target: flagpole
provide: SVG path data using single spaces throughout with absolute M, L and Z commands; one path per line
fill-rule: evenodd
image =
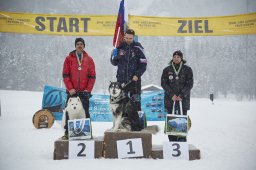
M 116 49 L 118 39 L 119 37 L 120 30 L 120 26 L 119 25 L 118 30 L 117 37 L 115 43 L 115 47 Z

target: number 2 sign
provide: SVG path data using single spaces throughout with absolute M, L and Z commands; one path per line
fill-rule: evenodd
M 75 141 L 69 141 L 69 159 L 94 159 L 94 141 L 77 140 Z
M 133 138 L 135 139 L 118 140 L 117 142 L 117 146 L 118 158 L 122 158 L 137 157 L 142 157 L 143 155 L 143 151 L 142 142 L 141 138 Z

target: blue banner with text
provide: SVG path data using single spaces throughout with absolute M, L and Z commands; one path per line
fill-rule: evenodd
M 166 113 L 164 109 L 164 92 L 161 90 L 157 91 L 144 93 L 142 93 L 141 97 L 142 101 L 141 104 L 142 111 L 144 111 L 146 115 L 147 119 L 147 121 L 164 121 L 166 116 Z M 55 87 L 49 86 L 45 86 L 44 89 L 43 97 L 42 102 L 42 108 L 50 110 L 53 113 L 55 120 L 61 120 L 63 112 L 62 112 L 66 105 L 66 99 L 67 97 L 66 90 L 62 88 Z M 89 109 L 91 121 L 104 122 L 111 122 L 112 120 L 112 113 L 109 106 L 109 95 L 101 94 L 92 94 L 92 97 L 90 99 L 90 105 Z

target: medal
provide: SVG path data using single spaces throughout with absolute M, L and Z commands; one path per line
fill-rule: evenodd
M 178 75 L 182 67 L 182 64 L 184 63 L 181 62 L 179 67 L 177 71 L 172 61 L 171 65 L 172 63 L 172 67 L 175 73 L 176 77 L 175 79 L 178 80 L 179 79 Z
M 172 74 L 171 76 L 170 74 L 169 79 L 172 80 L 173 78 Z
M 76 54 L 77 59 L 78 63 L 79 66 L 78 67 L 79 72 L 81 69 L 82 71 L 81 63 L 78 56 L 77 51 Z M 82 55 L 81 58 L 82 61 L 83 57 L 83 53 L 80 55 Z

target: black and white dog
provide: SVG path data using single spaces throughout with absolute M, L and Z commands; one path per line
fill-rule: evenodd
M 149 132 L 153 134 L 157 133 L 159 130 L 158 126 L 152 125 L 154 126 L 149 126 L 146 128 L 142 130 L 141 126 L 140 125 L 138 111 L 137 113 L 135 102 L 128 96 L 126 91 L 127 87 L 127 83 L 126 85 L 121 85 L 120 83 L 116 82 L 110 82 L 109 90 L 110 98 L 110 107 L 112 111 L 113 115 L 113 126 L 110 130 L 115 132 L 120 131 L 145 131 Z

